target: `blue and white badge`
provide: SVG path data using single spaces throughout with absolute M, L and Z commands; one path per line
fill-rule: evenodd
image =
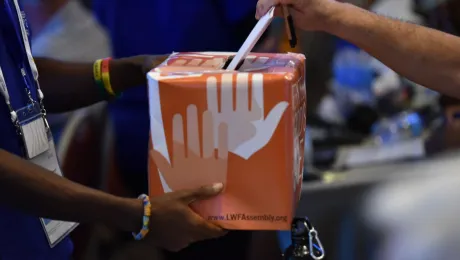
M 9 108 L 12 122 L 16 126 L 19 136 L 23 139 L 25 157 L 31 162 L 48 170 L 62 177 L 62 172 L 60 168 L 55 149 L 55 145 L 49 128 L 41 111 L 40 106 L 36 101 L 16 111 L 11 107 L 10 99 L 1 68 L 0 69 L 0 93 L 4 96 L 5 101 Z M 40 218 L 41 222 L 51 248 L 57 244 L 79 225 L 78 223 L 52 220 Z
M 51 248 L 57 244 L 63 239 L 78 226 L 79 223 L 54 220 L 42 218 L 40 220 L 46 234 L 49 244 Z M 47 151 L 32 159 L 31 162 L 53 172 L 58 175 L 62 177 L 62 174 L 57 157 L 53 138 L 50 131 L 47 134 L 47 140 L 49 148 Z
M 62 177 L 62 173 L 58 161 L 55 149 L 54 141 L 49 128 L 41 111 L 41 107 L 37 102 L 33 102 L 22 108 L 16 111 L 11 107 L 10 98 L 4 77 L 0 67 L 0 92 L 3 96 L 10 112 L 12 123 L 16 127 L 19 137 L 23 138 L 24 156 L 31 162 L 57 174 Z M 50 247 L 53 247 L 63 239 L 79 225 L 77 223 L 44 219 L 40 219 L 47 237 Z
M 48 150 L 50 148 L 49 146 L 47 134 L 48 130 L 45 124 L 45 121 L 41 113 L 41 109 L 38 103 L 34 102 L 16 111 L 20 135 L 22 138 L 24 146 L 24 153 L 27 159 L 32 159 Z
M 21 40 L 23 44 L 25 53 L 31 70 L 37 92 L 38 102 L 34 101 L 30 92 L 33 88 L 26 83 L 27 87 L 25 91 L 29 99 L 28 105 L 16 111 L 12 106 L 5 79 L 0 66 L 0 93 L 4 98 L 5 102 L 9 109 L 12 123 L 16 128 L 18 135 L 22 138 L 24 150 L 24 156 L 31 162 L 57 174 L 62 177 L 62 173 L 60 168 L 55 149 L 54 141 L 52 137 L 51 132 L 46 120 L 46 111 L 43 104 L 44 95 L 40 88 L 38 80 L 38 71 L 32 56 L 26 27 L 25 16 L 21 11 L 17 0 L 13 0 L 14 4 L 14 11 L 12 7 L 8 10 L 15 13 L 19 22 L 21 34 Z M 78 223 L 45 219 L 40 219 L 50 245 L 50 247 L 54 247 L 74 229 L 78 226 Z M 25 63 L 20 69 L 23 77 L 26 77 Z

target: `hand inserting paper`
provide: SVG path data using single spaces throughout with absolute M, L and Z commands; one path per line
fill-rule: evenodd
M 253 154 L 265 146 L 271 139 L 279 123 L 284 112 L 288 105 L 285 101 L 279 103 L 270 111 L 266 118 L 264 110 L 263 74 L 233 73 L 226 73 L 221 76 L 220 86 L 216 77 L 209 77 L 207 80 L 207 98 L 208 110 L 212 113 L 214 120 L 214 142 L 216 145 L 219 131 L 219 126 L 224 122 L 228 127 L 228 145 L 230 151 L 245 159 L 249 159 Z M 234 78 L 236 74 L 236 96 L 233 92 Z M 221 98 L 219 108 L 218 101 L 218 90 L 219 86 Z M 236 109 L 233 108 L 234 101 L 236 98 Z M 251 90 L 251 100 L 249 99 L 250 93 Z
M 162 154 L 153 149 L 149 152 L 169 187 L 174 191 L 199 187 L 203 185 L 215 183 L 225 183 L 227 176 L 227 159 L 228 155 L 227 136 L 227 125 L 219 122 L 217 134 L 213 130 L 213 114 L 209 111 L 205 111 L 202 116 L 202 141 L 200 144 L 199 124 L 197 108 L 194 104 L 187 107 L 186 124 L 187 134 L 187 144 L 185 145 L 185 138 L 183 129 L 183 117 L 179 114 L 174 115 L 173 122 L 173 141 L 172 160 L 171 165 Z M 215 157 L 214 140 L 217 140 L 217 155 Z

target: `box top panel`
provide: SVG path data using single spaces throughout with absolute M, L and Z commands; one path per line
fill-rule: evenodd
M 225 72 L 225 69 L 236 54 L 231 52 L 189 52 L 187 53 L 174 53 L 163 63 L 151 71 L 163 74 L 164 75 L 184 74 Z M 238 68 L 237 72 L 288 73 L 294 73 L 297 71 L 303 74 L 299 69 L 304 70 L 305 55 L 301 54 L 289 53 L 281 54 L 251 53 L 246 58 L 242 64 Z

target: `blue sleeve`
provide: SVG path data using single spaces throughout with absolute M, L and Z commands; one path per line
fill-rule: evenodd
M 225 11 L 228 21 L 232 22 L 238 22 L 246 18 L 251 15 L 255 15 L 257 0 L 224 0 L 224 5 Z
M 91 4 L 92 8 L 93 15 L 102 26 L 107 27 L 107 13 L 112 6 L 116 5 L 116 3 L 110 4 L 103 0 L 93 0 Z
M 278 240 L 281 252 L 284 253 L 291 244 L 292 243 L 291 238 L 291 232 L 289 231 L 278 231 Z

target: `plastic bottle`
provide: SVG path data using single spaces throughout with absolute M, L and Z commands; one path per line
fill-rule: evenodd
M 375 140 L 379 144 L 387 145 L 402 141 L 409 140 L 413 138 L 420 137 L 423 132 L 423 122 L 421 118 L 417 113 L 409 112 L 403 112 L 391 118 L 387 118 L 383 119 L 377 123 L 373 127 L 373 135 Z
M 371 64 L 371 57 L 366 53 L 353 47 L 346 46 L 339 49 L 333 60 L 333 70 L 334 78 L 332 84 L 332 89 L 339 108 L 344 117 L 347 117 L 353 106 L 360 105 L 368 105 L 372 107 L 375 105 L 375 98 L 372 91 L 372 83 L 374 79 L 374 70 Z

